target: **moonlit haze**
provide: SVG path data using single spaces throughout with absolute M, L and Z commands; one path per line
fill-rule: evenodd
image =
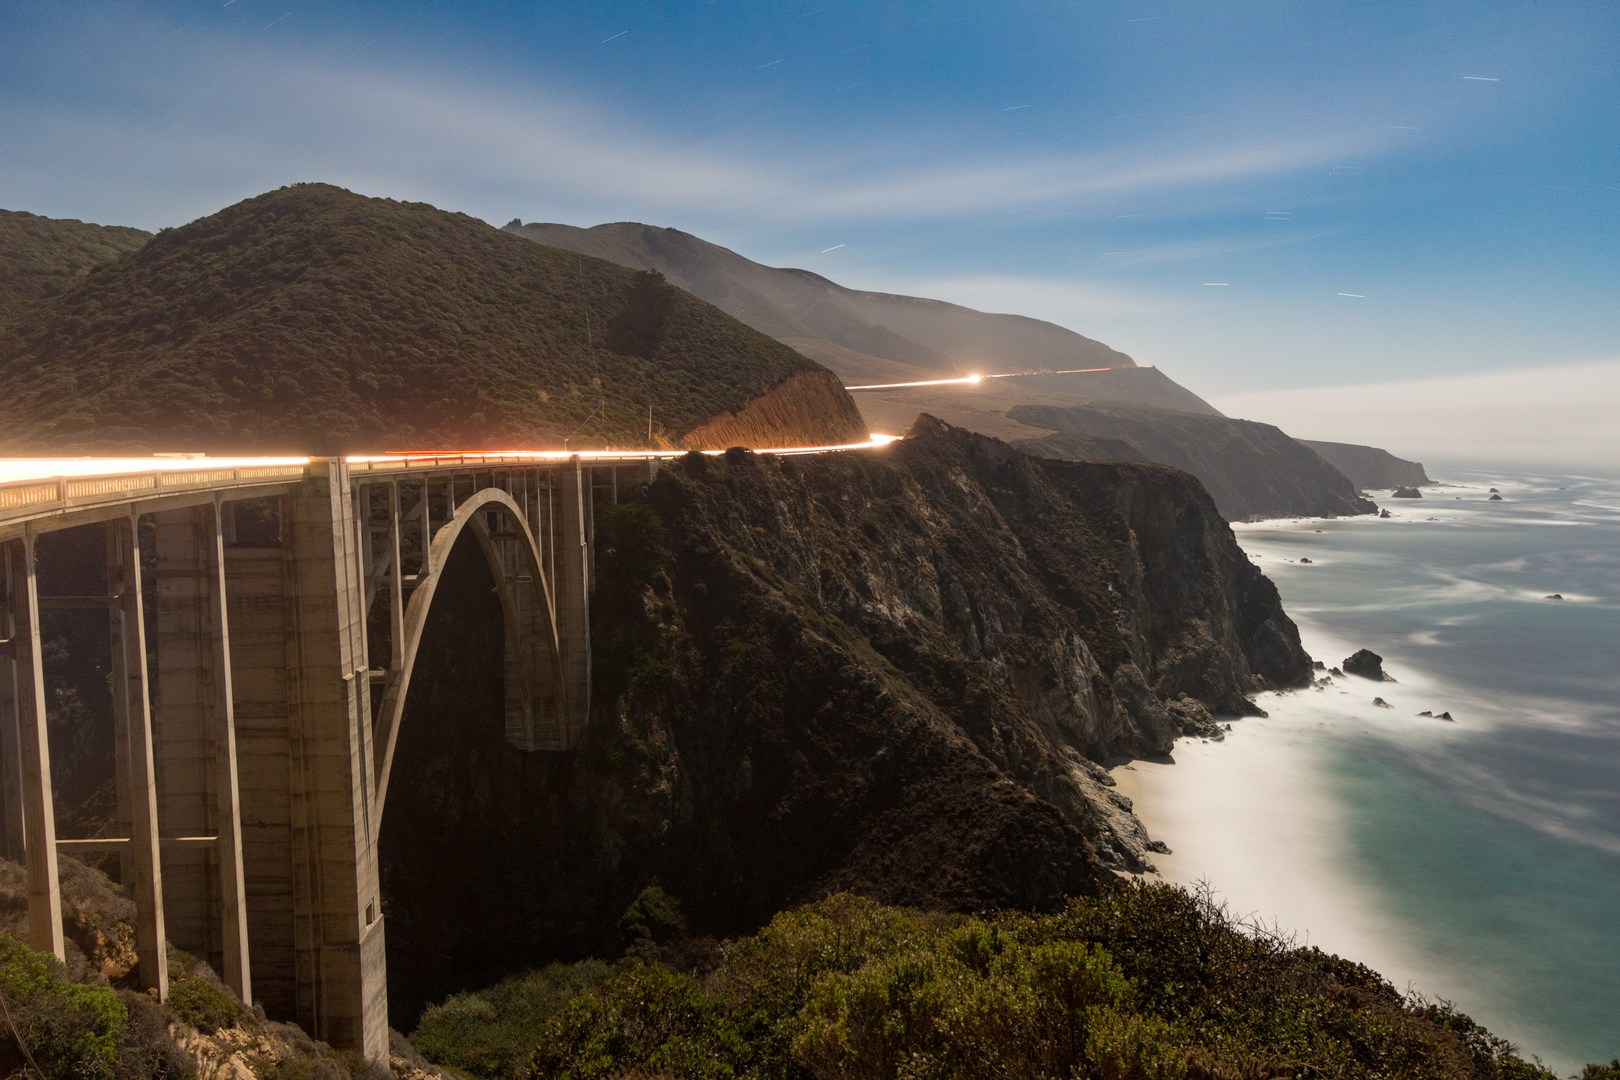
M 159 230 L 287 183 L 324 180 L 368 195 L 425 201 L 491 221 L 643 222 L 680 228 L 771 265 L 804 267 L 852 287 L 925 296 L 1052 320 L 1152 364 L 1231 414 L 1279 424 L 1293 435 L 1379 444 L 1402 456 L 1599 468 L 1613 458 L 1620 393 L 1620 125 L 1620 7 L 1604 1 L 1540 4 L 1161 3 L 687 2 L 317 4 L 284 0 L 206 0 L 194 3 L 9 3 L 0 17 L 0 206 L 42 214 Z

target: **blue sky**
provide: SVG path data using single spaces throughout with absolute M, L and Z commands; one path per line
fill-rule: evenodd
M 283 183 L 320 179 L 373 195 L 424 200 L 501 224 L 513 217 L 587 225 L 625 218 L 686 229 L 770 264 L 808 267 L 850 286 L 916 293 L 1049 318 L 1115 346 L 1210 397 L 1615 362 L 1620 345 L 1620 3 L 1127 2 L 754 2 L 317 3 L 310 0 L 89 3 L 0 1 L 0 207 L 151 228 L 180 224 Z

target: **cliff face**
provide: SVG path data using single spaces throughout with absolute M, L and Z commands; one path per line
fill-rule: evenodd
M 1358 489 L 1367 490 L 1432 484 L 1421 463 L 1401 459 L 1383 449 L 1361 445 L 1309 440 L 1299 440 L 1350 479 Z
M 476 551 L 459 553 L 459 604 L 434 613 L 397 757 L 382 841 L 398 1023 L 427 995 L 463 980 L 610 942 L 613 917 L 652 880 L 680 897 L 698 928 L 724 934 L 756 925 L 781 907 L 837 887 L 924 907 L 1046 906 L 1094 887 L 1115 868 L 1142 867 L 1145 835 L 1097 763 L 1119 755 L 1164 752 L 1177 731 L 1209 726 L 1204 706 L 1237 709 L 1261 686 L 1304 682 L 1310 665 L 1272 587 L 1247 560 L 1198 484 L 1169 468 L 1036 461 L 1000 443 L 924 419 L 908 439 L 879 452 L 785 459 L 734 452 L 719 458 L 687 457 L 664 470 L 636 504 L 605 509 L 599 522 L 596 598 L 597 711 L 585 745 L 568 755 L 521 755 L 502 740 L 498 617 Z
M 1050 436 L 1017 443 L 1029 452 L 1052 457 L 1083 456 L 1100 440 L 1120 440 L 1137 449 L 1144 458 L 1185 470 L 1203 483 L 1223 516 L 1233 521 L 1285 516 L 1327 516 L 1372 513 L 1377 507 L 1359 495 L 1349 479 L 1311 450 L 1272 425 L 1223 417 L 1100 402 L 1080 407 L 1019 406 L 1007 414 L 1018 422 L 1056 432 Z

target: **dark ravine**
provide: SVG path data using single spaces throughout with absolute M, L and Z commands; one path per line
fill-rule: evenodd
M 774 460 L 743 452 L 677 461 L 631 507 L 608 511 L 599 526 L 597 607 L 598 711 L 585 745 L 569 755 L 522 755 L 503 742 L 493 602 L 476 552 L 456 554 L 457 602 L 436 613 L 403 734 L 382 842 L 397 1024 L 432 996 L 552 957 L 611 949 L 614 920 L 640 888 L 655 881 L 680 898 L 700 931 L 722 934 L 754 928 L 782 908 L 837 888 L 927 908 L 1048 907 L 1146 863 L 1146 834 L 1107 780 L 1102 762 L 1166 751 L 1178 732 L 1214 732 L 1208 709 L 1245 710 L 1255 690 L 1308 682 L 1310 666 L 1273 587 L 1245 557 L 1198 483 L 1168 467 L 1038 461 L 995 441 L 927 420 L 885 452 Z
M 1056 434 L 1017 443 L 1032 453 L 1057 457 L 1089 457 L 1103 440 L 1123 442 L 1148 459 L 1186 470 L 1205 485 L 1222 515 L 1232 521 L 1287 516 L 1335 516 L 1373 513 L 1377 506 L 1360 496 L 1348 478 L 1311 450 L 1272 425 L 1214 415 L 1203 415 L 1099 401 L 1093 405 L 1072 407 L 1020 406 L 1008 412 L 1012 419 Z

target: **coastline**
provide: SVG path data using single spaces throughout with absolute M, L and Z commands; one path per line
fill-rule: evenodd
M 1237 915 L 1374 968 L 1398 988 L 1449 1001 L 1563 1074 L 1614 1056 L 1612 1012 L 1620 1001 L 1620 982 L 1598 957 L 1612 957 L 1620 931 L 1604 929 L 1620 873 L 1611 827 L 1592 816 L 1593 777 L 1546 768 L 1526 773 L 1489 756 L 1524 746 L 1544 750 L 1547 764 L 1561 761 L 1546 746 L 1581 739 L 1606 749 L 1620 733 L 1587 686 L 1571 691 L 1567 672 L 1542 671 L 1534 652 L 1550 615 L 1612 619 L 1615 598 L 1571 589 L 1526 587 L 1506 561 L 1426 576 L 1392 561 L 1390 542 L 1433 549 L 1506 523 L 1480 506 L 1492 486 L 1500 486 L 1522 525 L 1570 525 L 1562 506 L 1532 505 L 1545 480 L 1493 479 L 1441 487 L 1422 503 L 1387 502 L 1396 519 L 1288 519 L 1236 526 L 1239 541 L 1279 588 L 1309 652 L 1330 668 L 1362 646 L 1381 653 L 1397 683 L 1335 677 L 1326 687 L 1264 694 L 1257 699 L 1269 716 L 1234 719 L 1224 742 L 1180 738 L 1168 760 L 1133 761 L 1111 772 L 1150 835 L 1173 853 L 1152 856 L 1160 878 L 1190 887 L 1204 884 Z M 1527 646 L 1511 660 L 1533 669 L 1480 675 L 1469 652 L 1494 619 L 1508 619 Z M 1454 725 L 1416 714 L 1452 711 Z M 1547 603 L 1553 590 L 1576 602 Z M 1565 696 L 1544 698 L 1550 684 Z

